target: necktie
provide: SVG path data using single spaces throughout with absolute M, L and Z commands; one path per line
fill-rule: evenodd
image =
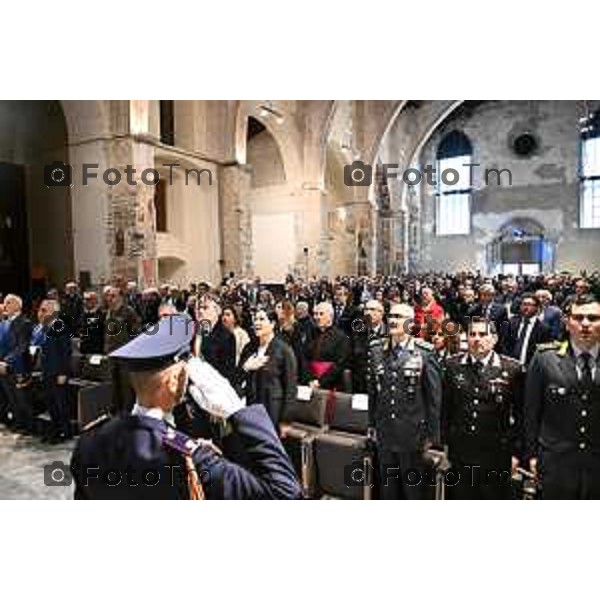
M 523 348 L 527 334 L 530 322 L 529 319 L 524 319 L 522 323 L 521 330 L 519 334 L 515 349 L 513 354 L 514 358 L 521 360 L 521 362 L 525 362 L 522 356 L 524 348 Z
M 580 355 L 581 367 L 581 382 L 585 388 L 591 388 L 593 384 L 592 369 L 592 356 L 588 353 L 583 353 Z

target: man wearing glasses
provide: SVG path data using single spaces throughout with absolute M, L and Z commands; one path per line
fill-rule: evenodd
M 599 360 L 600 332 L 600 301 L 593 295 L 580 295 L 566 309 L 566 327 L 569 339 L 563 343 L 553 343 L 539 348 L 529 367 L 526 388 L 525 415 L 526 442 L 531 470 L 538 475 L 544 499 L 600 499 L 600 375 Z
M 414 310 L 406 304 L 393 304 L 388 315 L 389 336 L 381 340 L 374 338 L 369 346 L 369 366 L 372 379 L 376 384 L 372 386 L 369 402 L 369 420 L 372 427 L 371 434 L 377 443 L 382 499 L 423 499 L 427 497 L 428 487 L 427 470 L 430 466 L 424 455 L 431 445 L 439 442 L 440 409 L 441 405 L 441 373 L 430 344 L 411 336 L 414 319 Z

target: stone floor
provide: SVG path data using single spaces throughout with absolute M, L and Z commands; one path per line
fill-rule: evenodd
M 73 491 L 73 486 L 47 486 L 44 482 L 44 466 L 49 465 L 55 461 L 61 461 L 68 465 L 74 444 L 72 441 L 57 445 L 42 444 L 38 438 L 15 434 L 0 424 L 0 499 L 72 499 Z M 55 470 L 55 477 L 59 478 L 61 474 Z

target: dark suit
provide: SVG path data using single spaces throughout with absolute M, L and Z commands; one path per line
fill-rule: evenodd
M 71 462 L 75 483 L 75 499 L 189 499 L 189 493 L 187 485 L 184 453 L 167 443 L 168 424 L 164 421 L 144 416 L 126 416 L 105 421 L 83 433 L 74 451 Z M 202 484 L 207 499 L 300 499 L 302 493 L 291 463 L 263 406 L 256 405 L 241 409 L 229 419 L 237 447 L 243 455 L 243 467 L 230 461 L 208 445 L 191 445 L 189 452 Z M 118 485 L 107 485 L 106 475 L 114 470 L 121 481 Z M 157 485 L 144 485 L 143 473 L 150 478 Z
M 557 340 L 561 337 L 562 329 L 562 312 L 558 306 L 550 305 L 542 309 L 542 321 L 550 331 L 550 335 L 553 340 Z
M 204 359 L 230 381 L 232 380 L 235 370 L 236 362 L 236 345 L 235 336 L 225 328 L 221 321 L 218 321 L 210 332 L 201 332 L 202 336 L 200 350 Z
M 482 317 L 494 322 L 498 332 L 500 332 L 508 321 L 508 314 L 505 306 L 496 302 L 492 302 L 487 305 L 477 303 L 470 307 L 467 314 L 468 318 L 477 317 Z
M 92 311 L 83 311 L 80 329 L 80 351 L 82 355 L 100 354 L 104 354 L 104 331 L 106 315 L 103 310 L 99 309 Z
M 273 423 L 276 427 L 282 419 L 286 403 L 296 400 L 297 396 L 297 365 L 294 353 L 288 343 L 282 338 L 275 336 L 266 348 L 266 355 L 269 359 L 265 366 L 259 370 L 247 372 L 242 368 L 246 360 L 256 353 L 258 348 L 258 342 L 252 342 L 245 347 L 241 354 L 239 366 L 236 370 L 233 379 L 234 386 L 239 395 L 246 397 L 248 405 L 257 404 L 264 405 Z
M 527 454 L 538 459 L 538 470 L 540 474 L 543 498 L 554 499 L 600 499 L 600 366 L 597 361 L 593 382 L 589 385 L 584 384 L 577 367 L 574 353 L 569 343 L 548 345 L 539 349 L 528 369 L 525 400 L 525 425 Z
M 522 452 L 521 436 L 522 428 L 523 379 L 521 365 L 517 361 L 494 352 L 480 371 L 468 354 L 456 355 L 448 358 L 446 362 L 442 416 L 443 442 L 449 446 L 449 458 L 453 469 L 461 478 L 449 489 L 452 499 L 509 499 L 511 490 L 511 470 L 512 456 L 520 457 Z
M 52 422 L 52 429 L 50 436 L 54 438 L 61 436 L 70 437 L 71 432 L 67 392 L 68 392 L 67 380 L 59 385 L 58 376 L 68 377 L 70 370 L 71 348 L 71 338 L 67 335 L 56 333 L 51 326 L 37 326 L 32 336 L 32 345 L 39 347 L 39 364 L 42 372 L 43 384 L 46 395 L 48 407 Z
M 523 317 L 515 317 L 511 318 L 501 335 L 500 347 L 502 353 L 515 359 L 520 360 L 523 343 L 527 342 L 527 346 L 525 358 L 525 366 L 529 364 L 535 353 L 537 345 L 549 342 L 552 338 L 550 332 L 546 326 L 535 316 L 530 318 L 531 324 L 529 326 L 531 330 L 528 341 L 524 339 L 525 334 L 523 330 L 525 326 L 525 321 Z
M 4 392 L 9 404 L 8 410 L 12 413 L 16 427 L 26 431 L 31 431 L 33 427 L 33 416 L 30 399 L 32 362 L 29 348 L 32 331 L 32 323 L 23 315 L 21 314 L 7 322 L 4 343 L 4 354 L 0 359 L 7 363 L 8 374 L 1 378 Z

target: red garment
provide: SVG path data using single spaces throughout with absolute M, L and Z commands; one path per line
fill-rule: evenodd
M 416 305 L 415 310 L 415 322 L 419 324 L 420 328 L 419 334 L 415 337 L 424 337 L 424 333 L 426 332 L 427 323 L 426 319 L 430 315 L 430 321 L 435 321 L 441 324 L 444 319 L 444 311 L 441 305 L 435 301 L 432 301 L 425 310 L 421 305 Z

